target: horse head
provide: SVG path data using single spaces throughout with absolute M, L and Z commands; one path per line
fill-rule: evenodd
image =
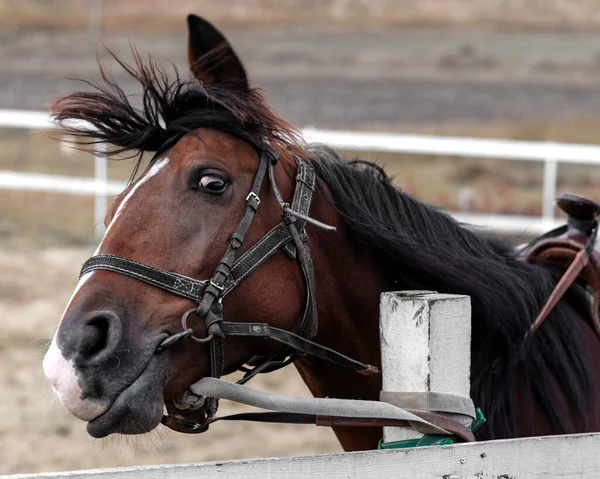
M 61 402 L 73 414 L 88 423 L 88 433 L 99 438 L 115 432 L 130 434 L 148 432 L 160 424 L 165 404 L 170 414 L 181 419 L 207 419 L 201 397 L 194 411 L 181 411 L 181 399 L 189 385 L 203 377 L 231 373 L 254 357 L 270 358 L 284 353 L 286 346 L 256 338 L 233 335 L 223 342 L 219 320 L 267 325 L 314 336 L 316 310 L 310 305 L 306 267 L 297 261 L 307 243 L 304 231 L 310 200 L 303 207 L 306 211 L 291 211 L 290 206 L 308 198 L 295 199 L 294 192 L 311 196 L 314 184 L 297 186 L 298 162 L 305 153 L 293 129 L 267 107 L 258 91 L 250 87 L 243 65 L 226 39 L 213 25 L 198 17 L 190 15 L 188 56 L 193 79 L 169 82 L 157 66 L 143 63 L 136 54 L 136 66 L 121 65 L 143 85 L 143 106 L 137 111 L 116 85 L 93 93 L 74 93 L 58 101 L 53 109 L 57 120 L 86 119 L 93 123 L 95 138 L 116 145 L 114 151 L 136 150 L 156 152 L 145 171 L 115 200 L 105 220 L 106 232 L 92 259 L 86 263 L 43 363 L 45 372 Z M 285 232 L 293 224 L 296 236 L 263 243 L 264 255 L 245 254 L 281 222 L 287 216 Z M 232 288 L 230 282 L 232 267 L 243 277 Z M 336 222 L 333 211 L 319 211 L 325 221 Z M 224 343 L 211 355 L 211 346 L 203 338 Z M 89 130 L 65 127 L 78 136 L 91 134 Z M 234 261 L 245 257 L 247 266 Z M 207 314 L 217 321 L 206 323 Z

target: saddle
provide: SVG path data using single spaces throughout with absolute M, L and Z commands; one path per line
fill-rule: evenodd
M 541 263 L 554 265 L 566 270 L 527 334 L 532 334 L 543 322 L 551 311 L 571 285 L 576 282 L 585 288 L 590 298 L 592 325 L 596 333 L 600 339 L 600 252 L 595 249 L 598 226 L 597 217 L 600 213 L 600 204 L 581 196 L 567 193 L 557 196 L 556 205 L 569 216 L 566 224 L 537 238 L 528 244 L 517 253 L 518 259 L 530 263 Z

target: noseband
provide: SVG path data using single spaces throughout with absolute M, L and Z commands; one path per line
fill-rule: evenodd
M 315 278 L 305 227 L 307 223 L 326 230 L 336 229 L 308 217 L 315 185 L 316 176 L 312 165 L 298 158 L 298 165 L 295 191 L 291 205 L 284 202 L 277 186 L 273 169 L 279 158 L 277 153 L 265 144 L 260 152 L 260 162 L 239 223 L 231 238 L 226 252 L 210 280 L 198 280 L 176 273 L 163 270 L 119 256 L 106 254 L 93 256 L 84 263 L 80 275 L 96 270 L 108 270 L 129 276 L 198 303 L 198 307 L 188 310 L 182 317 L 182 331 L 168 337 L 158 346 L 157 351 L 163 351 L 186 337 L 201 343 L 209 343 L 210 353 L 211 377 L 221 378 L 225 367 L 224 354 L 224 339 L 228 336 L 239 336 L 271 339 L 286 346 L 283 352 L 269 357 L 254 357 L 249 362 L 250 367 L 241 367 L 245 374 L 239 382 L 243 384 L 257 374 L 277 370 L 308 354 L 366 374 L 379 373 L 378 369 L 347 357 L 329 348 L 317 344 L 307 339 L 316 336 L 318 326 Z M 297 334 L 261 323 L 228 322 L 224 320 L 222 302 L 228 293 L 281 248 L 292 259 L 300 262 L 306 288 L 306 300 L 302 319 Z M 267 174 L 282 213 L 282 221 L 237 259 L 236 255 L 260 205 L 260 190 Z M 206 417 L 202 423 L 191 423 L 181 420 L 179 425 L 188 432 L 205 429 L 206 425 L 214 418 L 218 407 L 218 398 L 206 398 L 204 405 Z M 208 334 L 206 338 L 197 338 L 187 324 L 193 314 L 204 321 Z

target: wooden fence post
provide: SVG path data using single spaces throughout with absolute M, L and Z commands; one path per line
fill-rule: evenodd
M 380 302 L 380 331 L 383 379 L 383 390 L 397 392 L 438 392 L 470 397 L 470 364 L 471 314 L 470 297 L 463 295 L 454 295 L 423 291 L 382 292 Z M 419 433 L 410 429 L 388 427 L 384 429 L 384 441 L 389 442 L 422 437 Z

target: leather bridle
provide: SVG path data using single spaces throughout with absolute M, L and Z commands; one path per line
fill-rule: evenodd
M 309 339 L 316 335 L 318 326 L 315 276 L 305 228 L 307 223 L 326 230 L 336 230 L 308 216 L 315 188 L 316 176 L 313 167 L 307 162 L 298 158 L 298 164 L 295 190 L 291 206 L 284 202 L 275 182 L 274 167 L 279 159 L 279 155 L 266 144 L 260 148 L 260 162 L 239 223 L 231 238 L 226 252 L 210 280 L 199 280 L 151 266 L 115 255 L 105 254 L 93 256 L 83 264 L 81 276 L 93 270 L 108 270 L 129 276 L 198 303 L 198 307 L 187 311 L 182 318 L 183 331 L 169 336 L 158 346 L 157 351 L 161 351 L 186 338 L 209 343 L 210 353 L 211 376 L 217 378 L 222 376 L 225 368 L 224 353 L 224 339 L 229 336 L 238 336 L 271 339 L 286 346 L 284 352 L 268 357 L 254 357 L 248 363 L 251 367 L 241 367 L 245 374 L 239 382 L 244 383 L 259 373 L 269 372 L 282 368 L 302 356 L 311 355 L 357 371 L 364 374 L 379 374 L 379 369 L 347 357 L 331 349 L 313 342 Z M 293 260 L 300 263 L 306 287 L 306 300 L 302 319 L 297 334 L 261 323 L 228 322 L 224 320 L 222 302 L 227 294 L 281 248 Z M 242 244 L 260 204 L 259 192 L 267 175 L 282 212 L 282 221 L 237 259 L 236 254 Z M 205 416 L 202 422 L 189 422 L 176 416 L 179 428 L 192 432 L 206 427 L 214 418 L 218 407 L 218 398 L 206 398 L 203 404 Z M 187 323 L 192 314 L 203 320 L 208 332 L 207 338 L 197 338 Z M 163 423 L 169 425 L 173 419 L 167 421 L 163 417 Z

